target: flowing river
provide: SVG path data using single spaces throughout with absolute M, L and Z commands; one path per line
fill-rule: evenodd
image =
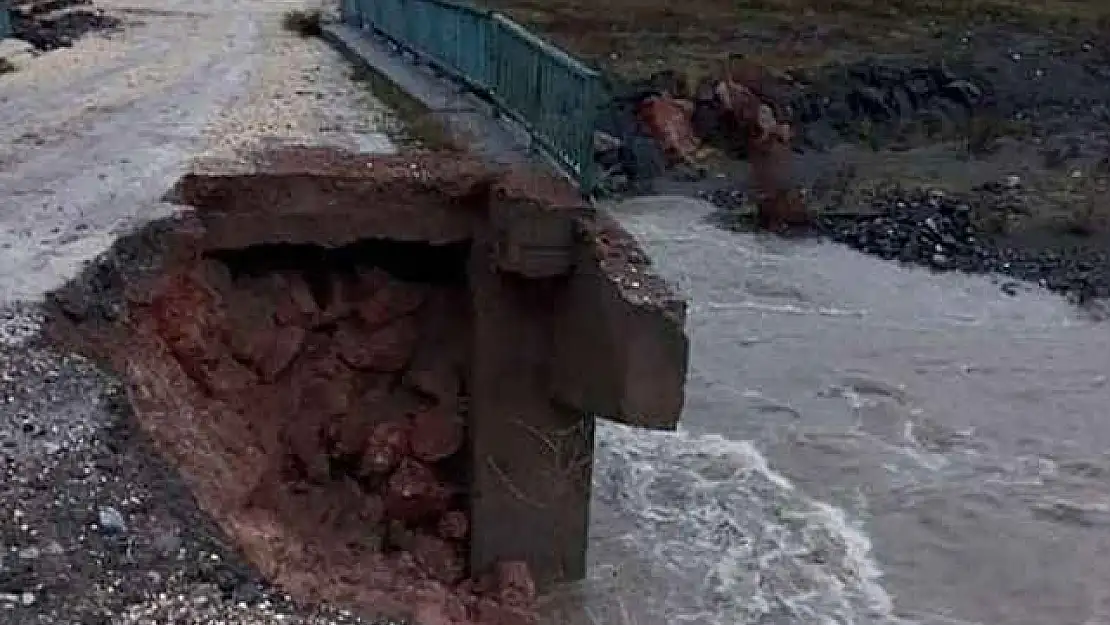
M 683 198 L 641 198 L 613 207 L 622 223 L 646 245 L 661 272 L 689 296 L 692 357 L 683 427 L 678 433 L 647 433 L 607 424 L 599 429 L 591 580 L 569 598 L 560 596 L 549 609 L 556 619 L 610 624 L 889 623 L 1023 625 L 1110 624 L 1110 418 L 1110 333 L 1056 296 L 1033 289 L 1009 297 L 988 277 L 932 273 L 867 257 L 835 244 L 724 232 L 706 222 L 711 205 Z

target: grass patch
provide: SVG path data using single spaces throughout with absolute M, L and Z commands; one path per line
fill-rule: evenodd
M 0 75 L 15 72 L 17 68 L 12 62 L 5 58 L 0 58 Z
M 352 72 L 352 78 L 355 82 L 363 85 L 371 94 L 394 112 L 405 127 L 392 138 L 398 145 L 410 148 L 424 149 L 440 151 L 463 151 L 461 145 L 453 139 L 444 124 L 422 103 L 411 96 L 388 79 L 373 71 L 362 67 L 356 67 Z
M 302 37 L 319 37 L 322 33 L 322 13 L 318 10 L 289 10 L 283 16 L 282 21 L 282 25 L 285 30 L 296 34 Z
M 771 67 L 792 68 L 813 66 L 886 52 L 905 53 L 915 47 L 944 49 L 941 39 L 976 24 L 1000 24 L 1037 31 L 1105 28 L 1110 25 L 1110 2 L 1099 0 L 693 0 L 677 3 L 658 0 L 612 0 L 602 3 L 579 0 L 481 0 L 481 5 L 504 12 L 585 60 L 622 77 L 640 78 L 666 67 L 688 68 L 699 72 L 716 71 L 728 53 L 739 52 Z

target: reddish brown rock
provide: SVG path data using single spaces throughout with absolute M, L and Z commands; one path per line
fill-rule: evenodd
M 469 519 L 466 513 L 462 511 L 455 510 L 446 512 L 440 519 L 437 525 L 437 532 L 440 537 L 449 540 L 461 541 L 465 539 L 469 532 Z
M 242 364 L 255 369 L 264 352 L 266 344 L 273 331 L 270 324 L 263 322 L 249 323 L 232 322 L 224 333 L 223 339 L 233 357 Z
M 216 312 L 216 298 L 210 289 L 190 273 L 180 272 L 169 275 L 158 281 L 152 288 L 150 311 L 157 324 L 159 334 L 167 340 L 173 340 L 177 337 L 190 334 L 195 329 L 213 325 L 218 319 Z
M 299 326 L 286 326 L 276 328 L 262 339 L 262 343 L 257 346 L 258 351 L 255 355 L 255 363 L 256 370 L 263 381 L 269 383 L 275 380 L 288 369 L 303 347 L 307 332 Z
M 303 415 L 288 424 L 285 429 L 284 440 L 295 468 L 305 478 L 312 482 L 319 483 L 326 483 L 330 477 L 330 470 L 328 458 L 322 443 L 321 426 L 319 420 L 310 415 Z
M 353 279 L 350 281 L 348 294 L 354 303 L 362 302 L 371 298 L 395 280 L 388 272 L 376 267 L 370 268 L 360 267 L 356 269 Z
M 418 329 L 414 320 L 407 317 L 397 319 L 388 325 L 377 327 L 373 329 L 353 323 L 344 325 L 335 335 L 340 355 L 344 362 L 356 369 L 384 372 L 397 372 L 402 370 L 411 358 L 418 336 Z
M 375 427 L 382 423 L 393 422 L 404 425 L 406 431 L 411 424 L 406 424 L 405 419 L 422 406 L 420 400 L 403 389 L 392 389 L 396 376 L 380 373 L 363 373 L 357 381 L 359 388 L 358 400 L 347 414 L 329 421 L 329 438 L 333 442 L 337 455 L 362 455 L 372 437 Z M 409 454 L 406 441 L 402 455 Z M 393 469 L 392 465 L 379 472 L 387 472 Z
M 298 399 L 298 412 L 318 415 L 322 419 L 344 414 L 351 408 L 351 380 L 346 377 L 327 378 L 323 377 L 312 377 L 300 382 L 294 390 Z
M 437 289 L 430 293 L 425 306 L 419 314 L 421 333 L 415 352 L 404 377 L 404 385 L 445 406 L 455 405 L 460 394 L 462 381 L 462 373 L 469 365 L 469 353 L 470 305 L 460 289 Z
M 217 293 L 224 296 L 233 290 L 235 285 L 233 276 L 226 264 L 210 258 L 206 258 L 198 263 L 196 274 L 209 288 L 211 292 Z
M 523 608 L 505 605 L 489 597 L 482 597 L 475 607 L 475 620 L 485 625 L 536 625 L 538 621 L 538 616 L 533 608 Z
M 497 564 L 494 571 L 498 598 L 506 605 L 518 607 L 531 607 L 537 599 L 537 591 L 535 583 L 527 563 L 520 561 L 510 561 Z
M 348 456 L 360 456 L 364 450 L 376 424 L 368 419 L 359 411 L 353 411 L 329 420 L 326 426 L 328 439 L 331 444 L 333 452 L 337 457 Z
M 221 294 L 226 309 L 235 313 L 230 317 L 231 324 L 229 328 L 231 334 L 245 335 L 276 324 L 276 311 L 279 303 L 288 298 L 288 283 L 278 275 L 270 274 L 260 276 L 246 274 L 236 277 L 230 290 Z
M 370 549 L 380 552 L 384 547 L 385 528 L 384 521 L 384 505 L 379 495 L 366 493 L 359 484 L 350 480 L 344 480 L 338 483 L 333 481 L 314 489 L 314 499 L 305 501 L 303 505 L 310 507 L 305 511 L 298 511 L 293 514 L 300 518 L 308 518 L 314 521 L 314 526 L 307 528 L 313 533 L 318 533 L 323 527 L 335 533 L 337 538 L 353 549 L 358 550 Z M 310 516 L 307 511 L 319 511 L 318 516 Z
M 410 622 L 415 624 L 426 623 L 430 625 L 465 623 L 469 620 L 465 602 L 459 595 L 440 582 L 432 580 L 425 580 L 415 585 L 404 594 L 404 599 L 412 606 Z
M 438 602 L 433 599 L 429 599 L 418 597 L 411 601 L 412 605 L 410 621 L 413 625 L 455 625 L 455 621 L 448 615 L 447 610 L 446 601 Z
M 151 298 L 150 310 L 158 334 L 186 369 L 197 379 L 203 375 L 201 371 L 207 368 L 204 363 L 218 361 L 219 355 L 217 347 L 222 330 L 222 320 L 216 312 L 216 301 L 209 291 L 192 276 L 185 274 L 176 274 L 166 278 L 157 288 L 156 294 Z
M 782 121 L 785 117 L 768 96 L 770 79 L 766 69 L 748 61 L 737 61 L 730 64 L 727 77 L 716 86 L 716 94 L 726 114 L 728 126 L 739 142 L 746 146 L 751 170 L 751 183 L 758 207 L 757 222 L 762 229 L 780 230 L 805 225 L 811 220 L 800 194 L 793 186 L 792 171 L 791 126 Z
M 397 420 L 377 424 L 373 427 L 370 437 L 365 443 L 362 454 L 361 467 L 364 474 L 375 474 L 384 475 L 396 469 L 401 463 L 402 459 L 410 453 L 410 427 L 408 423 Z
M 467 621 L 469 617 L 469 606 L 470 598 L 457 591 L 447 596 L 444 613 L 450 618 L 457 622 L 461 623 Z
M 383 523 L 385 516 L 384 500 L 377 494 L 369 494 L 359 491 L 352 491 L 352 497 L 361 497 L 362 501 L 362 505 L 357 507 L 358 511 L 359 519 L 366 526 L 375 526 Z
M 422 358 L 418 356 L 416 361 L 405 374 L 404 381 L 407 386 L 433 399 L 442 404 L 452 405 L 456 402 L 460 392 L 460 377 L 454 363 L 447 358 Z
M 418 533 L 414 537 L 411 548 L 413 555 L 424 572 L 434 579 L 452 585 L 462 579 L 465 573 L 465 562 L 458 546 L 441 538 Z
M 302 356 L 298 360 L 298 375 L 311 377 L 334 378 L 350 378 L 354 375 L 349 366 L 342 362 L 334 340 L 325 333 L 314 332 L 307 335 L 302 352 Z
M 464 429 L 461 419 L 456 415 L 439 408 L 433 408 L 416 413 L 413 417 L 411 437 L 412 456 L 420 460 L 431 463 L 437 462 L 452 456 L 462 448 L 464 437 Z
M 426 291 L 418 285 L 397 281 L 390 281 L 378 289 L 368 298 L 358 303 L 356 309 L 359 316 L 370 329 L 378 328 L 417 311 L 425 303 Z
M 223 397 L 243 389 L 256 381 L 254 375 L 236 362 L 223 346 L 222 338 L 226 326 L 217 309 L 217 299 L 208 288 L 191 275 L 182 273 L 169 276 L 154 289 L 149 308 L 156 331 L 187 375 L 200 384 L 210 396 Z
M 430 467 L 412 458 L 404 458 L 388 480 L 384 495 L 386 519 L 415 523 L 441 515 L 447 508 L 450 497 L 449 489 L 440 482 Z
M 288 387 L 299 413 L 313 413 L 325 418 L 344 414 L 350 410 L 353 396 L 355 392 L 355 374 L 334 352 L 334 347 L 327 337 L 317 334 L 312 334 L 305 338 L 302 350 L 302 354 L 295 364 L 291 373 Z
M 637 112 L 638 116 L 662 147 L 665 153 L 672 162 L 684 163 L 692 161 L 694 154 L 698 148 L 698 142 L 691 122 L 692 106 L 689 102 L 679 100 L 669 95 L 647 98 L 640 106 Z
M 281 325 L 293 325 L 312 326 L 321 312 L 309 285 L 301 274 L 291 274 L 276 276 L 276 282 L 281 293 L 275 302 L 274 320 Z
M 191 362 L 187 367 L 184 361 L 180 361 L 188 374 L 201 385 L 208 395 L 217 398 L 226 399 L 235 395 L 254 384 L 257 380 L 255 375 L 237 362 L 228 354 L 221 354 L 212 359 Z
M 355 289 L 350 280 L 345 275 L 331 275 L 328 280 L 326 291 L 320 305 L 320 312 L 315 321 L 314 326 L 317 327 L 336 322 L 354 313 L 354 304 L 352 296 Z
M 225 420 L 229 425 L 236 424 L 241 439 L 257 446 L 260 452 L 274 458 L 285 449 L 283 441 L 284 433 L 282 428 L 276 427 L 271 423 L 250 418 L 258 414 L 275 415 L 288 415 L 295 414 L 296 406 L 289 394 L 282 389 L 277 389 L 267 384 L 256 384 L 228 396 L 225 400 L 236 416 Z

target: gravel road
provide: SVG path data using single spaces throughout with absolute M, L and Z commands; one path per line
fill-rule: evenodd
M 69 49 L 54 51 L 37 59 L 27 68 L 0 80 L 0 257 L 6 270 L 0 280 L 0 291 L 7 300 L 32 300 L 72 276 L 83 262 L 105 248 L 117 232 L 139 221 L 166 214 L 171 208 L 157 200 L 197 153 L 225 152 L 267 139 L 336 143 L 369 151 L 391 151 L 385 131 L 392 123 L 388 114 L 348 77 L 349 67 L 320 41 L 302 40 L 280 30 L 280 18 L 290 3 L 232 3 L 221 0 L 154 2 L 147 0 L 110 0 L 99 6 L 125 20 L 123 33 L 89 37 Z
M 123 31 L 85 37 L 71 48 L 52 51 L 0 79 L 0 449 L 0 622 L 16 625 L 45 623 L 118 624 L 157 622 L 268 624 L 358 623 L 358 617 L 327 607 L 298 607 L 260 581 L 206 519 L 172 471 L 165 467 L 131 426 L 125 399 L 116 382 L 89 362 L 61 352 L 38 337 L 42 296 L 77 274 L 83 266 L 134 225 L 173 212 L 160 198 L 196 156 L 232 155 L 244 147 L 271 142 L 330 144 L 367 151 L 390 152 L 399 123 L 363 86 L 350 80 L 348 66 L 320 41 L 299 38 L 280 29 L 281 15 L 298 4 L 219 0 L 109 0 L 98 5 L 124 22 Z

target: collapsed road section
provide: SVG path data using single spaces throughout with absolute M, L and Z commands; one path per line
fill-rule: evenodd
M 688 348 L 684 330 L 685 306 L 651 270 L 649 262 L 629 235 L 558 180 L 524 171 L 492 171 L 455 153 L 384 157 L 345 154 L 330 149 L 292 148 L 256 155 L 248 165 L 215 163 L 178 181 L 174 199 L 194 208 L 122 239 L 87 275 L 55 293 L 53 329 L 64 340 L 106 362 L 123 377 L 140 425 L 181 472 L 198 499 L 262 573 L 297 598 L 352 604 L 367 612 L 431 623 L 524 623 L 533 621 L 536 595 L 555 583 L 584 577 L 595 414 L 647 428 L 673 429 L 682 407 Z

